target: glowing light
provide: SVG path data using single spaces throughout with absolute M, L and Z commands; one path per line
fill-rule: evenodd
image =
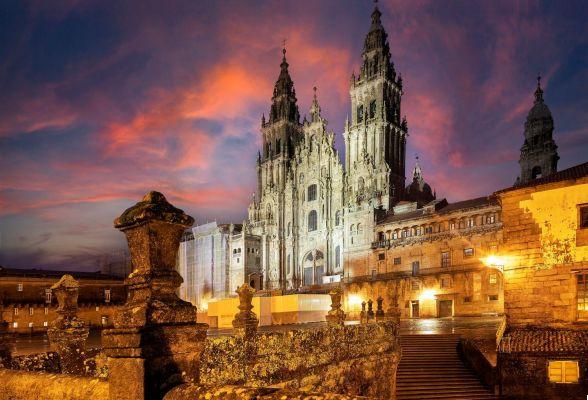
M 489 256 L 480 260 L 486 265 L 486 266 L 496 268 L 503 272 L 504 268 L 504 267 L 507 262 L 507 261 L 506 257 L 495 255 L 491 255 Z
M 420 296 L 420 300 L 433 300 L 435 299 L 436 291 L 432 289 L 427 289 L 423 291 Z
M 348 296 L 348 302 L 349 306 L 361 306 L 361 304 L 363 301 L 363 300 L 359 295 L 355 295 L 353 294 Z

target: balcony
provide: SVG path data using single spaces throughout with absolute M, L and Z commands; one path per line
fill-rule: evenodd
M 371 247 L 373 249 L 390 248 L 407 245 L 421 244 L 425 242 L 431 242 L 439 240 L 445 240 L 457 237 L 469 236 L 498 231 L 502 226 L 501 221 L 493 224 L 488 224 L 447 231 L 433 233 L 429 233 L 421 235 L 395 239 L 389 239 L 372 242 Z

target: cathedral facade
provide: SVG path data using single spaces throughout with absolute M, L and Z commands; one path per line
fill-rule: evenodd
M 401 199 L 405 192 L 405 154 L 407 130 L 406 120 L 401 118 L 402 78 L 397 75 L 392 62 L 386 33 L 381 23 L 381 12 L 375 7 L 369 31 L 365 39 L 361 70 L 358 76 L 352 75 L 350 83 L 351 119 L 346 121 L 344 134 L 345 152 L 343 165 L 334 144 L 334 133 L 328 130 L 315 90 L 309 116 L 301 122 L 293 80 L 289 74 L 285 48 L 267 121 L 264 114 L 261 122 L 262 146 L 257 159 L 258 188 L 241 231 L 233 234 L 232 249 L 238 254 L 259 254 L 250 265 L 242 265 L 244 257 L 232 257 L 235 285 L 243 281 L 255 284 L 257 289 L 278 289 L 287 290 L 340 281 L 343 276 L 343 265 L 367 258 L 374 229 L 374 217 L 376 210 L 387 210 Z M 242 248 L 244 241 L 257 244 L 253 247 Z

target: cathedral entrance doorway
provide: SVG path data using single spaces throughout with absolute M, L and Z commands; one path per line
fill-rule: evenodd
M 324 256 L 322 252 L 318 250 L 313 250 L 308 253 L 304 258 L 303 271 L 303 285 L 306 286 L 322 284 L 322 278 L 324 274 Z

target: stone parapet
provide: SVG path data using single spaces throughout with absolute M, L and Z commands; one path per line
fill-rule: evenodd
M 249 400 L 253 399 L 260 400 L 339 400 L 366 399 L 366 397 L 335 394 L 313 393 L 274 388 L 257 388 L 238 386 L 228 386 L 212 387 L 192 385 L 182 385 L 175 388 L 165 396 L 165 400 Z
M 240 336 L 223 336 L 207 338 L 200 367 L 200 384 L 213 386 L 238 385 L 257 387 L 276 386 L 298 390 L 384 398 L 390 398 L 395 389 L 395 376 L 399 353 L 397 324 L 390 322 L 384 322 L 363 325 L 325 326 L 313 329 L 304 329 L 281 332 L 258 333 L 247 339 Z

